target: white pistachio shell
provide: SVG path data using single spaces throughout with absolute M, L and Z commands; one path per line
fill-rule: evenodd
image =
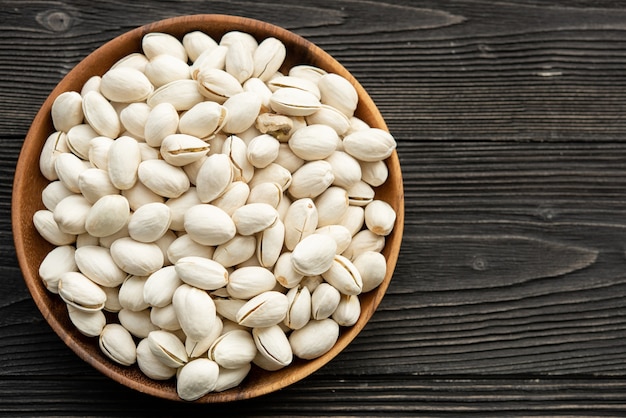
M 243 88 L 238 80 L 234 76 L 223 70 L 214 68 L 201 67 L 197 73 L 196 77 L 198 84 L 197 88 L 202 95 L 207 98 L 220 104 L 222 104 L 229 98 L 235 95 L 243 92 Z
M 151 59 L 146 65 L 144 71 L 145 75 L 155 88 L 157 88 L 161 86 L 177 80 L 191 79 L 190 69 L 187 63 L 174 56 L 165 54 L 161 54 Z
M 51 108 L 51 115 L 54 128 L 58 131 L 68 132 L 75 125 L 81 124 L 83 120 L 82 97 L 78 92 L 71 91 L 61 93 L 54 101 Z
M 115 140 L 109 148 L 107 161 L 108 165 L 107 169 L 112 183 L 118 189 L 123 190 L 131 188 L 137 180 L 137 175 L 138 168 L 141 162 L 141 155 L 138 143 L 134 138 L 127 136 L 122 136 Z
M 81 272 L 91 280 L 102 286 L 109 287 L 115 287 L 121 284 L 127 278 L 127 273 L 120 269 L 114 261 L 110 253 L 109 249 L 95 245 L 87 245 L 76 249 L 75 254 L 75 262 Z
M 102 77 L 100 85 L 100 91 L 104 97 L 113 102 L 126 103 L 139 102 L 146 99 L 151 92 L 155 89 L 151 82 L 142 71 L 129 67 L 118 67 L 113 69 L 108 70 Z
M 159 358 L 154 355 L 151 350 L 147 338 L 143 338 L 138 344 L 136 350 L 136 359 L 139 369 L 148 377 L 155 380 L 167 380 L 173 377 L 176 373 L 176 368 L 167 366 L 161 362 Z
M 165 161 L 174 166 L 183 166 L 192 163 L 206 155 L 208 152 L 210 147 L 208 143 L 194 136 L 185 134 L 172 134 L 165 137 L 161 143 L 160 152 L 161 155 Z
M 208 358 L 214 361 L 222 367 L 228 369 L 237 369 L 251 363 L 257 353 L 257 349 L 252 336 L 250 332 L 242 330 L 234 330 L 223 334 L 217 338 L 208 351 Z
M 335 186 L 332 186 L 327 189 L 315 199 L 315 203 L 318 213 L 318 227 L 337 224 L 339 223 L 349 207 L 349 200 L 347 191 L 343 188 Z
M 292 251 L 301 240 L 314 232 L 318 225 L 318 215 L 317 208 L 311 198 L 302 198 L 292 202 L 287 211 L 283 220 L 285 227 L 285 245 L 288 250 Z
M 230 274 L 227 289 L 229 295 L 234 298 L 241 299 L 250 299 L 264 292 L 274 289 L 276 285 L 276 280 L 274 274 L 269 270 L 263 267 L 251 266 L 237 268 Z
M 98 137 L 98 133 L 88 124 L 79 123 L 70 128 L 67 132 L 67 144 L 72 153 L 73 153 L 83 160 L 88 160 L 89 145 L 92 138 Z
M 358 321 L 361 312 L 360 301 L 357 295 L 342 295 L 341 300 L 337 308 L 331 318 L 341 326 L 348 327 L 354 325 Z
M 289 87 L 285 87 L 276 90 L 270 98 L 270 106 L 275 112 L 291 116 L 307 116 L 316 112 L 321 106 L 319 99 L 312 93 L 300 89 Z
M 322 193 L 331 185 L 334 180 L 334 176 L 331 165 L 327 162 L 323 160 L 318 160 L 307 162 L 295 171 L 292 176 L 292 181 L 289 187 L 289 194 L 295 199 L 307 197 L 312 198 L 319 196 Z
M 103 196 L 111 194 L 119 194 L 120 190 L 114 186 L 110 179 L 108 172 L 98 168 L 90 168 L 80 173 L 78 181 L 79 188 L 82 194 L 89 203 L 94 203 Z
M 382 253 L 375 251 L 364 251 L 353 260 L 353 263 L 361 275 L 363 285 L 362 292 L 369 292 L 381 284 L 386 276 L 386 261 L 385 257 Z
M 375 234 L 385 236 L 390 234 L 395 224 L 396 216 L 395 210 L 387 202 L 380 200 L 374 200 L 365 207 L 365 223 L 368 229 L 375 233 Z
M 334 259 L 330 268 L 321 274 L 324 279 L 338 290 L 345 295 L 359 295 L 362 291 L 362 279 L 359 272 L 351 261 L 346 257 L 337 254 Z
M 247 147 L 244 141 L 236 135 L 229 135 L 223 143 L 221 152 L 229 157 L 231 163 L 233 174 L 233 181 L 240 181 L 249 182 L 254 174 L 254 168 L 247 158 Z
M 224 193 L 233 180 L 234 175 L 230 158 L 224 154 L 212 154 L 205 160 L 197 174 L 196 183 L 196 188 L 198 196 L 203 203 L 208 203 L 216 199 Z
M 280 185 L 284 192 L 292 183 L 292 175 L 287 169 L 275 163 L 272 163 L 265 167 L 256 170 L 252 179 L 249 183 L 249 187 L 252 188 L 258 184 L 266 182 L 273 182 Z
M 162 103 L 169 103 L 178 111 L 185 111 L 190 109 L 195 105 L 205 100 L 198 90 L 198 86 L 195 80 L 181 79 L 170 82 L 159 87 L 150 94 L 147 99 L 147 104 L 153 108 Z
M 274 266 L 274 275 L 279 283 L 286 288 L 292 288 L 299 284 L 303 280 L 304 275 L 295 269 L 292 262 L 292 253 L 288 251 L 280 254 Z
M 70 152 L 67 142 L 67 134 L 64 132 L 58 131 L 49 135 L 44 144 L 39 159 L 39 168 L 44 177 L 50 181 L 58 180 L 58 175 L 55 166 L 56 158 L 61 154 Z
M 91 208 L 91 204 L 84 196 L 77 194 L 73 194 L 61 200 L 55 207 L 53 213 L 54 219 L 57 223 L 61 231 L 71 234 L 78 235 L 86 232 L 85 225 L 86 219 Z
M 47 289 L 53 293 L 58 293 L 58 282 L 62 274 L 68 272 L 74 272 L 78 271 L 78 267 L 75 261 L 75 248 L 70 245 L 64 245 L 53 248 L 45 257 L 41 263 L 38 270 L 39 275 L 43 281 Z
M 206 358 L 198 358 L 189 362 L 178 371 L 177 375 L 176 388 L 178 396 L 185 401 L 193 401 L 198 399 L 215 389 L 219 374 L 219 366 L 213 361 Z
M 164 257 L 159 247 L 154 243 L 144 243 L 134 240 L 129 237 L 125 237 L 115 240 L 112 244 L 110 248 L 111 255 L 116 264 L 123 270 L 129 274 L 139 276 L 148 276 L 162 267 L 164 263 Z
M 257 245 L 255 236 L 248 236 L 236 235 L 232 239 L 216 247 L 212 259 L 227 268 L 232 267 L 245 261 L 254 255 Z
M 213 257 L 215 247 L 201 244 L 193 240 L 189 234 L 185 234 L 176 238 L 167 248 L 166 253 L 168 260 L 173 264 L 174 264 L 183 257 L 188 256 L 197 256 L 209 258 Z
M 118 114 L 110 102 L 100 93 L 96 91 L 90 91 L 83 96 L 82 105 L 84 117 L 85 121 L 100 135 L 112 138 L 117 138 L 121 130 L 121 125 Z
M 334 239 L 337 245 L 337 253 L 339 254 L 343 253 L 350 243 L 352 238 L 350 231 L 344 226 L 339 224 L 332 224 L 330 225 L 322 226 L 315 230 L 315 233 L 328 235 Z
M 333 185 L 348 189 L 361 180 L 362 174 L 361 166 L 355 158 L 343 151 L 336 151 L 326 158 L 326 161 L 331 164 L 332 170 L 334 177 Z
M 336 252 L 337 247 L 333 238 L 326 235 L 313 233 L 300 241 L 295 247 L 292 253 L 291 259 L 294 270 L 304 275 L 315 275 L 324 273 L 332 266 Z
M 245 236 L 254 234 L 262 231 L 274 224 L 278 219 L 278 213 L 274 207 L 266 203 L 249 203 L 235 210 L 232 216 L 232 219 L 236 227 L 238 233 Z
M 287 297 L 289 305 L 286 316 L 284 320 L 285 325 L 292 329 L 298 329 L 303 327 L 310 320 L 311 316 L 312 303 L 311 302 L 311 294 L 308 288 L 303 286 L 298 286 L 290 289 L 287 293 Z
M 329 105 L 339 110 L 348 117 L 351 117 L 354 113 L 358 104 L 358 95 L 353 85 L 345 78 L 337 74 L 326 74 L 321 77 L 317 84 L 320 90 L 322 103 Z
M 365 206 L 374 200 L 375 192 L 372 187 L 368 184 L 362 181 L 358 181 L 349 188 L 347 189 L 349 204 L 355 206 Z
M 280 147 L 280 142 L 272 136 L 267 134 L 263 134 L 256 137 L 249 142 L 247 149 L 247 157 L 249 162 L 256 168 L 263 168 L 275 161 L 278 156 Z
M 112 360 L 124 366 L 130 366 L 136 362 L 136 346 L 129 331 L 119 324 L 111 323 L 105 326 L 99 338 L 99 345 L 103 353 Z
M 293 353 L 286 335 L 278 325 L 260 328 L 253 328 L 252 333 L 254 341 L 258 351 L 258 355 L 253 362 L 266 370 L 274 371 L 287 366 L 293 361 Z M 259 362 L 257 357 L 261 357 L 263 361 Z
M 177 331 L 181 330 L 181 326 L 176 315 L 175 309 L 172 304 L 171 304 L 160 307 L 153 306 L 150 311 L 150 318 L 152 323 L 158 327 L 163 330 L 170 331 Z
M 215 305 L 211 297 L 203 290 L 184 284 L 174 292 L 172 303 L 181 326 L 187 337 L 195 341 L 199 341 L 209 335 L 215 321 L 216 314 Z
M 352 133 L 344 137 L 343 142 L 344 150 L 349 154 L 362 161 L 371 162 L 383 160 L 390 156 L 396 147 L 396 141 L 388 132 L 378 128 L 370 128 Z
M 169 228 L 171 221 L 171 215 L 170 208 L 163 203 L 157 202 L 145 204 L 135 210 L 135 212 L 130 216 L 128 224 L 128 229 L 130 237 L 138 241 L 147 243 L 154 242 L 163 236 Z
M 182 43 L 189 58 L 192 62 L 196 60 L 204 51 L 217 47 L 217 42 L 211 37 L 203 32 L 199 31 L 194 31 L 186 33 L 183 37 Z
M 318 111 L 306 117 L 306 120 L 309 125 L 316 124 L 320 124 L 331 127 L 339 135 L 343 135 L 347 133 L 350 128 L 350 120 L 344 113 L 332 106 L 323 104 Z
M 187 53 L 182 43 L 174 36 L 166 33 L 152 32 L 143 36 L 141 46 L 143 52 L 148 59 L 152 59 L 157 56 L 162 54 L 166 54 L 174 56 L 181 60 L 186 62 L 188 58 Z
M 293 133 L 288 142 L 290 149 L 299 157 L 308 161 L 317 160 L 321 160 L 328 157 L 336 150 L 340 140 L 338 135 L 330 126 L 319 124 L 313 124 L 302 128 Z
M 380 252 L 384 248 L 385 242 L 385 237 L 375 234 L 366 228 L 354 235 L 350 244 L 346 250 L 341 254 L 349 259 L 353 260 L 362 253 L 368 251 L 373 251 Z
M 220 317 L 216 316 L 215 317 L 209 333 L 199 341 L 189 337 L 185 338 L 185 348 L 189 357 L 194 358 L 206 355 L 208 350 L 213 343 L 222 333 L 223 323 Z
M 195 256 L 188 256 L 179 259 L 175 265 L 175 271 L 182 281 L 197 288 L 207 290 L 212 290 L 226 286 L 229 280 L 229 274 L 225 267 L 219 263 L 211 259 Z
M 61 181 L 56 180 L 51 182 L 43 189 L 42 194 L 42 201 L 44 205 L 49 211 L 53 211 L 57 204 L 64 198 L 75 193 L 65 187 Z
M 273 37 L 268 37 L 259 43 L 253 54 L 254 71 L 253 76 L 265 81 L 269 80 L 271 76 L 275 74 L 279 70 L 283 63 L 286 56 L 286 47 L 281 41 Z
M 139 180 L 148 188 L 158 195 L 167 198 L 174 198 L 178 197 L 188 190 L 191 185 L 189 180 L 182 168 L 173 166 L 162 160 L 147 160 L 139 163 L 138 174 Z
M 336 309 L 340 302 L 341 298 L 341 293 L 334 287 L 328 283 L 324 282 L 318 285 L 312 293 L 311 299 L 312 311 L 312 318 L 318 320 L 324 319 L 330 317 Z
M 153 355 L 161 362 L 168 367 L 177 368 L 182 366 L 188 362 L 188 357 L 183 342 L 174 334 L 170 332 L 161 330 L 150 331 L 147 337 L 148 345 Z
M 285 227 L 283 222 L 279 218 L 275 223 L 257 234 L 256 245 L 256 255 L 260 265 L 266 268 L 272 268 L 277 261 L 281 253 L 283 247 L 285 234 Z
M 143 298 L 150 306 L 157 307 L 164 307 L 170 304 L 175 290 L 183 283 L 177 274 L 174 266 L 166 266 L 151 274 L 147 279 L 143 287 Z
M 91 208 L 86 218 L 85 227 L 86 231 L 91 235 L 97 237 L 104 237 L 112 235 L 121 230 L 127 223 L 130 216 L 130 207 L 127 199 L 123 196 L 117 195 L 106 195 L 97 200 Z
M 57 155 L 54 161 L 54 169 L 56 173 L 56 176 L 67 188 L 75 193 L 80 193 L 79 182 L 79 175 L 90 167 L 89 163 L 77 157 L 71 153 L 65 152 Z
M 333 347 L 337 340 L 339 335 L 339 325 L 333 320 L 328 318 L 321 320 L 311 320 L 302 328 L 293 331 L 289 337 L 289 341 L 295 356 L 307 360 L 316 358 L 326 353 Z
M 101 310 L 104 306 L 106 299 L 106 294 L 97 284 L 93 282 L 81 273 L 73 272 L 67 272 L 62 274 L 58 282 L 58 290 L 60 295 L 64 302 L 82 311 L 91 312 Z
M 146 338 L 151 331 L 157 330 L 160 328 L 151 321 L 151 313 L 150 309 L 146 309 L 139 311 L 135 311 L 124 308 L 118 312 L 118 319 L 121 325 L 129 331 L 134 337 L 141 338 Z
M 232 219 L 228 214 L 218 207 L 210 204 L 199 204 L 188 209 L 184 216 L 184 225 L 185 229 L 193 240 L 204 245 L 219 245 L 228 241 L 234 237 L 236 233 L 236 228 Z
M 214 387 L 214 392 L 221 392 L 235 387 L 242 383 L 249 373 L 251 369 L 251 364 L 249 363 L 235 369 L 226 369 L 220 367 L 219 374 L 215 388 Z
M 388 176 L 388 170 L 387 166 L 384 161 L 379 161 L 369 162 L 361 161 L 360 163 L 362 175 L 362 180 L 368 184 L 373 187 L 377 187 L 383 184 L 387 180 Z
M 223 210 L 225 212 L 231 217 L 234 211 L 245 204 L 248 199 L 250 191 L 250 187 L 245 183 L 241 181 L 236 181 L 231 183 L 219 197 L 212 201 L 212 204 Z
M 153 147 L 160 147 L 163 140 L 168 135 L 176 133 L 179 123 L 179 116 L 176 108 L 170 102 L 163 102 L 153 106 L 151 111 L 146 121 L 144 129 L 144 137 L 147 144 Z
M 76 235 L 66 233 L 60 230 L 58 225 L 54 219 L 53 212 L 48 210 L 37 210 L 33 216 L 33 223 L 37 231 L 45 240 L 54 245 L 58 246 L 72 244 L 76 241 Z
M 67 306 L 69 318 L 74 326 L 84 335 L 91 337 L 96 337 L 100 335 L 106 323 L 106 318 L 102 310 L 92 311 L 88 312 L 77 308 L 68 304 Z
M 285 294 L 275 291 L 266 291 L 252 298 L 241 307 L 236 316 L 237 322 L 241 325 L 249 327 L 268 327 L 282 322 L 285 318 L 288 306 L 288 301 Z
M 181 116 L 179 123 L 179 130 L 181 133 L 195 136 L 199 138 L 206 138 L 210 137 L 223 128 L 229 114 L 227 108 L 217 103 L 209 101 L 204 101 L 195 105 Z
M 144 287 L 147 277 L 129 275 L 120 286 L 118 296 L 119 302 L 123 309 L 127 309 L 133 311 L 141 311 L 148 308 L 149 304 L 144 300 L 143 295 Z

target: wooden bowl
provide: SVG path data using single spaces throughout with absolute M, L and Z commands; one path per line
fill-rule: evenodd
M 143 375 L 137 367 L 123 367 L 112 362 L 100 352 L 96 338 L 90 338 L 79 333 L 69 320 L 65 305 L 58 295 L 50 293 L 44 286 L 38 275 L 38 268 L 44 257 L 54 247 L 39 236 L 31 221 L 35 211 L 44 208 L 40 194 L 48 182 L 39 171 L 39 156 L 46 138 L 54 131 L 50 114 L 52 102 L 61 92 L 80 91 L 84 83 L 93 75 L 101 75 L 119 59 L 133 52 L 140 52 L 142 36 L 151 32 L 166 32 L 178 37 L 195 30 L 201 30 L 218 40 L 226 31 L 237 30 L 250 33 L 259 40 L 269 37 L 279 38 L 287 46 L 287 57 L 284 69 L 299 64 L 310 64 L 343 76 L 354 84 L 359 96 L 359 103 L 356 115 L 373 127 L 387 129 L 383 118 L 372 100 L 363 88 L 346 69 L 328 54 L 310 42 L 282 28 L 252 19 L 222 15 L 193 15 L 163 20 L 134 29 L 108 42 L 89 55 L 67 74 L 51 93 L 38 112 L 26 137 L 16 166 L 12 200 L 12 224 L 18 260 L 27 286 L 34 300 L 44 317 L 69 348 L 85 361 L 107 376 L 128 387 L 154 396 L 172 400 L 180 400 L 176 393 L 174 378 L 166 382 L 152 380 Z M 240 386 L 220 393 L 211 393 L 195 401 L 201 403 L 224 402 L 255 397 L 278 390 L 302 379 L 319 369 L 340 353 L 360 332 L 373 314 L 389 285 L 399 253 L 403 229 L 404 207 L 403 185 L 398 157 L 395 152 L 388 160 L 389 176 L 387 182 L 376 190 L 377 198 L 387 201 L 398 212 L 394 231 L 387 238 L 383 252 L 387 260 L 387 274 L 384 281 L 378 288 L 361 296 L 362 313 L 357 323 L 351 327 L 343 327 L 338 342 L 328 353 L 314 360 L 306 361 L 295 359 L 290 366 L 275 372 L 268 372 L 255 367 Z

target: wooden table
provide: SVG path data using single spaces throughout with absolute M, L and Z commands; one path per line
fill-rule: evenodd
M 8 416 L 59 415 L 169 416 L 186 414 L 303 415 L 496 415 L 626 415 L 626 117 L 626 1 L 423 1 L 391 0 L 385 3 L 356 0 L 323 0 L 304 5 L 300 0 L 231 1 L 0 1 L 0 224 L 0 411 Z M 57 82 L 86 55 L 111 38 L 150 21 L 197 12 L 235 14 L 265 20 L 291 30 L 318 44 L 346 66 L 361 82 L 379 106 L 397 140 L 406 196 L 405 238 L 395 274 L 387 295 L 370 323 L 348 349 L 316 374 L 275 394 L 235 404 L 207 406 L 162 401 L 137 393 L 103 377 L 69 350 L 45 322 L 28 294 L 15 258 L 9 218 L 13 172 L 22 142 L 36 111 Z

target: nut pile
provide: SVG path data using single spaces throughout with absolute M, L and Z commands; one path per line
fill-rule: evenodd
M 386 276 L 386 261 L 381 251 L 397 217 L 391 205 L 375 198 L 374 188 L 383 184 L 389 175 L 384 161 L 397 145 L 388 132 L 370 127 L 353 115 L 359 97 L 347 79 L 308 65 L 297 65 L 280 74 L 287 48 L 275 37 L 258 41 L 246 32 L 228 31 L 218 42 L 200 31 L 186 33 L 181 41 L 167 33 L 149 33 L 142 40 L 142 53 L 128 54 L 103 75 L 90 78 L 80 91 L 61 93 L 52 105 L 53 132 L 46 141 L 40 157 L 40 171 L 50 182 L 41 195 L 45 208 L 34 213 L 33 223 L 41 236 L 56 247 L 42 261 L 39 273 L 47 289 L 66 302 L 70 320 L 84 336 L 98 337 L 102 352 L 125 367 L 136 364 L 151 379 L 166 380 L 176 376 L 177 394 L 184 400 L 195 400 L 212 391 L 222 391 L 239 385 L 254 365 L 271 372 L 289 365 L 294 357 L 311 360 L 329 351 L 339 338 L 340 326 L 352 326 L 360 316 L 359 294 L 375 289 Z

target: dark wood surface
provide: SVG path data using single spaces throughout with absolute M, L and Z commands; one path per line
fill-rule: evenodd
M 406 1 L 324 0 L 304 4 L 300 0 L 230 1 L 0 1 L 0 229 L 0 413 L 7 416 L 174 416 L 181 415 L 316 416 L 471 415 L 626 416 L 626 39 L 626 1 Z M 404 178 L 406 211 L 405 236 L 394 278 L 377 313 L 356 340 L 338 357 L 314 375 L 279 392 L 248 401 L 225 405 L 196 405 L 154 399 L 107 380 L 68 349 L 45 322 L 27 291 L 15 258 L 10 221 L 12 175 L 26 131 L 43 100 L 70 69 L 96 47 L 127 30 L 163 18 L 196 13 L 224 13 L 256 18 L 288 28 L 323 47 L 357 77 L 378 105 L 396 139 Z

